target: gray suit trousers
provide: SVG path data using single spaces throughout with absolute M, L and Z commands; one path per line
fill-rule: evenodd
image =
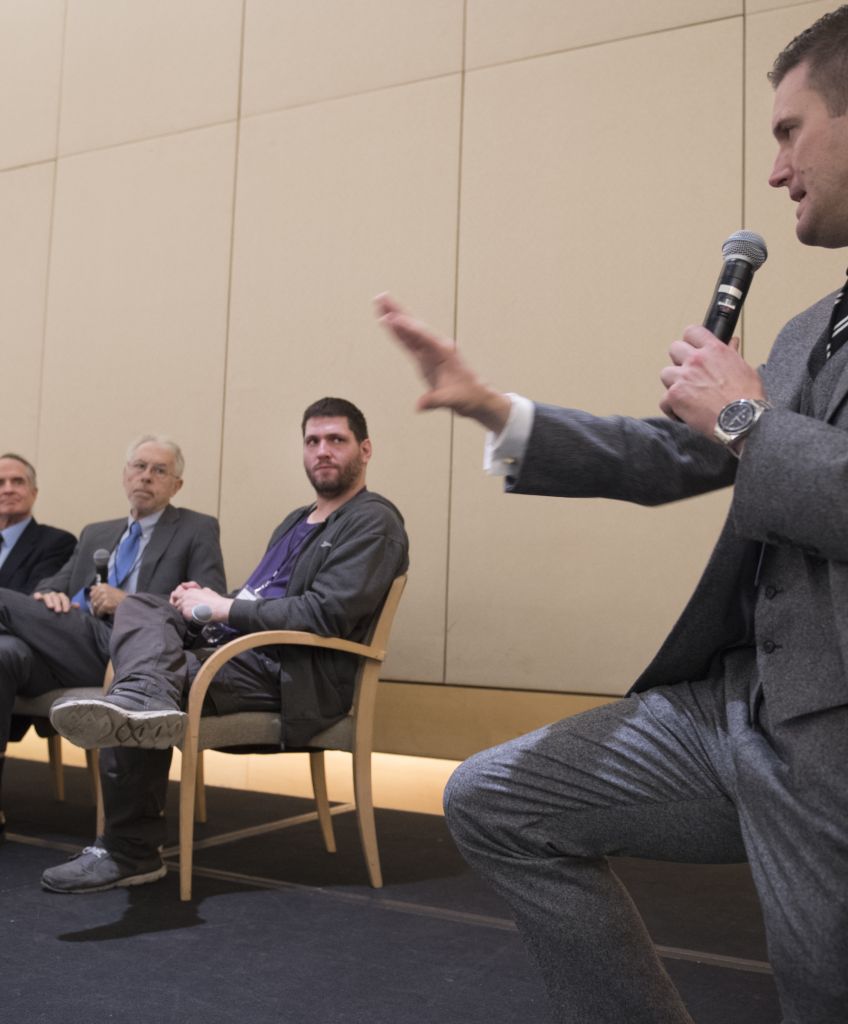
M 10 590 L 0 589 L 0 754 L 4 751 L 8 742 L 13 703 L 17 695 L 36 696 L 58 687 L 97 686 L 101 684 L 109 656 L 110 623 L 74 608 L 67 613 L 55 613 L 46 608 L 42 602 Z
M 762 699 L 749 691 L 753 657 L 747 650 L 737 650 L 707 680 L 656 688 L 562 721 L 475 756 L 459 767 L 448 784 L 444 801 L 448 824 L 464 856 L 509 901 L 523 935 L 542 969 L 557 1021 L 581 1024 L 689 1024 L 691 1020 L 657 956 L 638 913 L 604 858 L 615 855 L 706 863 L 750 862 L 765 921 L 771 959 L 786 1024 L 843 1024 L 848 1018 L 848 790 L 833 764 L 848 764 L 848 708 L 838 707 L 771 726 Z

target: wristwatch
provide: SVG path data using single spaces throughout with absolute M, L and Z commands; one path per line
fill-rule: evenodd
M 714 430 L 714 437 L 721 443 L 730 449 L 733 454 L 739 454 L 734 446 L 740 441 L 747 436 L 762 414 L 772 408 L 768 402 L 760 399 L 749 399 L 743 398 L 728 403 L 719 413 Z

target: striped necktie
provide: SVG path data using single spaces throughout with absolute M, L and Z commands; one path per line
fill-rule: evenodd
M 848 285 L 847 283 L 837 297 L 831 319 L 830 333 L 826 348 L 826 359 L 830 358 L 848 339 Z

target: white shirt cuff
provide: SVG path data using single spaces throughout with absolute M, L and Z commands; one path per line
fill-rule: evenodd
M 520 467 L 530 436 L 534 420 L 535 407 L 532 401 L 522 396 L 510 393 L 511 408 L 507 422 L 501 433 L 487 432 L 484 447 L 483 468 L 489 475 L 517 477 L 520 471 Z

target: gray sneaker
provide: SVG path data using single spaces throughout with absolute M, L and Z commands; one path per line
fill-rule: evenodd
M 187 715 L 164 701 L 159 709 L 148 707 L 142 710 L 133 705 L 133 701 L 116 693 L 97 698 L 58 700 L 50 709 L 50 720 L 56 731 L 78 746 L 88 749 L 119 746 L 153 749 L 165 749 L 177 745 L 183 737 Z
M 106 848 L 95 846 L 83 848 L 81 853 L 65 863 L 45 870 L 40 878 L 43 889 L 59 893 L 78 894 L 100 892 L 114 888 L 140 885 L 155 881 L 165 876 L 167 868 L 159 856 L 138 864 L 117 860 Z

